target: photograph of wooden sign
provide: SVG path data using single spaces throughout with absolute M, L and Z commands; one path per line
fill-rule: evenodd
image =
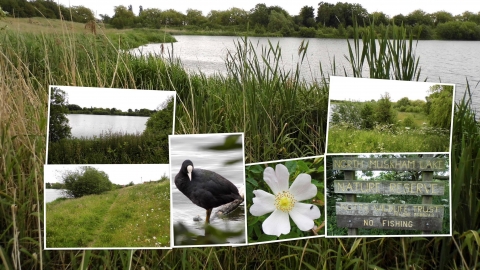
M 348 228 L 348 235 L 357 235 L 360 228 L 367 229 L 417 230 L 425 234 L 430 234 L 434 231 L 443 231 L 445 206 L 433 204 L 433 196 L 444 196 L 446 189 L 448 192 L 448 185 L 446 181 L 433 181 L 433 172 L 447 172 L 447 159 L 430 157 L 398 158 L 367 158 L 345 157 L 332 157 L 332 170 L 343 171 L 345 180 L 333 180 L 333 194 L 342 194 L 335 203 L 336 228 Z M 378 180 L 354 180 L 355 171 L 389 171 L 397 173 L 412 172 L 422 172 L 422 181 L 406 181 Z M 371 202 L 357 202 L 357 197 L 374 195 L 388 196 L 392 201 L 394 196 L 402 195 L 422 197 L 422 204 L 400 203 L 379 203 L 375 200 Z

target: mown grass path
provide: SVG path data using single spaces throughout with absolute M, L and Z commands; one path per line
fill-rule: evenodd
M 75 247 L 162 247 L 170 246 L 170 237 L 169 182 L 152 182 L 124 188 L 108 192 L 104 194 L 86 196 L 77 199 L 59 200 L 47 204 L 46 215 L 46 239 L 48 248 Z

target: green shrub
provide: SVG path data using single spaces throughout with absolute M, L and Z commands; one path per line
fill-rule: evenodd
M 112 184 L 109 179 L 107 174 L 92 167 L 87 166 L 81 167 L 75 171 L 66 171 L 63 176 L 63 181 L 65 185 L 67 196 L 78 198 L 87 195 L 96 194 L 100 194 L 104 192 L 108 191 L 112 189 Z

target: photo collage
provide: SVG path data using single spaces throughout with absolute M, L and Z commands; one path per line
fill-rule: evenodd
M 451 152 L 455 84 L 371 79 L 329 76 L 329 98 L 318 102 L 324 102 L 328 111 L 317 110 L 314 103 L 301 103 L 291 97 L 274 96 L 278 105 L 305 107 L 305 115 L 286 115 L 278 107 L 275 116 L 272 102 L 263 99 L 249 105 L 253 110 L 239 117 L 244 118 L 243 126 L 234 125 L 227 117 L 242 110 L 226 106 L 214 109 L 205 119 L 223 117 L 224 126 L 215 126 L 208 122 L 194 122 L 196 118 L 186 112 L 203 113 L 201 102 L 176 91 L 81 87 L 56 85 L 49 85 L 48 123 L 46 163 L 44 167 L 44 248 L 53 250 L 70 249 L 163 249 L 220 246 L 245 246 L 313 238 L 400 237 L 452 236 L 452 203 Z M 216 99 L 206 91 L 204 99 Z

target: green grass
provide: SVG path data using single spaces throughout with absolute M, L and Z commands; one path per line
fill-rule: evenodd
M 110 191 L 100 195 L 90 195 L 75 199 L 57 200 L 47 204 L 46 213 L 46 242 L 48 248 L 83 247 L 164 247 L 170 245 L 170 187 L 168 181 L 160 183 L 146 183 Z
M 397 120 L 401 120 L 403 123 L 403 120 L 409 116 L 414 120 L 414 123 L 416 127 L 420 127 L 423 126 L 424 123 L 428 123 L 428 120 L 426 115 L 422 113 L 406 112 L 397 112 Z
M 167 164 L 169 161 L 168 142 L 166 137 L 162 140 L 147 134 L 133 134 L 111 133 L 107 133 L 93 138 L 77 138 L 63 139 L 57 142 L 49 142 L 48 151 L 48 164 L 157 164 Z
M 407 129 L 403 127 L 394 128 L 386 126 L 382 127 L 378 126 L 372 130 L 363 130 L 357 129 L 344 125 L 337 125 L 329 127 L 328 146 L 328 153 L 370 153 L 393 152 L 449 152 L 449 135 L 431 128 Z

